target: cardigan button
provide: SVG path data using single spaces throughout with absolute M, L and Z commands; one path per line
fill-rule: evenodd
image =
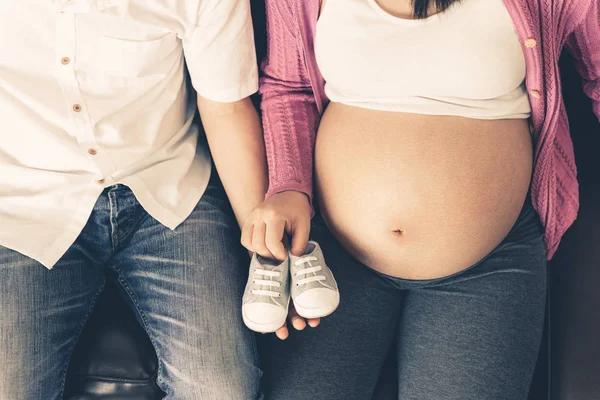
M 539 91 L 535 90 L 532 90 L 529 92 L 531 96 L 537 99 L 540 99 L 541 97 L 541 93 Z
M 526 40 L 525 39 L 524 45 L 525 43 L 525 47 L 530 48 L 535 48 L 537 45 L 537 41 L 535 39 L 531 38 L 530 38 Z

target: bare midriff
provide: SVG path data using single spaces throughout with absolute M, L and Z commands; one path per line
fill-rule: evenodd
M 532 171 L 532 144 L 528 121 L 524 119 L 500 120 L 480 120 L 449 116 L 422 115 L 372 110 L 332 102 L 327 108 L 320 125 L 317 137 L 315 160 L 317 196 L 323 217 L 335 236 L 355 258 L 369 267 L 388 275 L 406 279 L 435 279 L 462 271 L 486 256 L 504 239 L 516 221 L 527 195 Z

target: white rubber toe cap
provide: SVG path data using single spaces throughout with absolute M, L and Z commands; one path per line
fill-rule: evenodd
M 249 303 L 242 306 L 243 320 L 247 327 L 256 332 L 267 333 L 274 332 L 285 324 L 287 316 L 287 310 L 277 305 L 268 303 Z
M 328 288 L 316 288 L 305 291 L 294 298 L 294 305 L 299 315 L 306 318 L 319 318 L 329 315 L 335 311 L 339 305 L 340 299 L 339 292 Z

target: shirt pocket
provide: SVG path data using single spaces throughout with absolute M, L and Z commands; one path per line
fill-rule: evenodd
M 78 15 L 76 34 L 76 57 L 78 73 L 82 76 L 96 79 L 109 78 L 138 78 L 165 70 L 165 64 L 181 57 L 182 52 L 180 40 L 176 34 L 160 27 L 155 26 L 133 19 L 97 11 Z
M 122 4 L 123 0 L 52 0 L 60 12 L 65 13 L 78 14 L 87 13 L 91 12 L 95 10 L 99 11 Z

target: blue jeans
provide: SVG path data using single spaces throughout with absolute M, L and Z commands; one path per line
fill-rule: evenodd
M 400 400 L 526 400 L 541 342 L 546 298 L 546 256 L 540 219 L 528 200 L 511 231 L 498 247 L 476 264 L 461 272 L 441 279 L 425 280 L 407 280 L 390 277 L 375 272 L 354 259 L 342 248 L 318 217 L 313 223 L 312 238 L 321 244 L 326 259 L 337 279 L 341 296 L 341 304 L 337 311 L 323 320 L 320 327 L 293 333 L 284 343 L 266 335 L 259 338 L 259 347 L 264 375 L 265 397 L 270 400 L 371 400 L 387 354 L 395 348 L 397 364 L 397 393 Z
M 167 394 L 166 399 L 254 400 L 260 397 L 259 384 L 261 373 L 253 334 L 243 326 L 241 315 L 241 300 L 247 273 L 246 255 L 239 244 L 235 219 L 220 184 L 214 178 L 191 216 L 173 232 L 147 214 L 127 187 L 119 185 L 108 188 L 99 198 L 88 222 L 78 239 L 50 272 L 37 262 L 14 251 L 0 247 L 0 400 L 61 400 L 70 355 L 108 275 L 108 268 L 114 270 L 128 302 L 137 314 L 153 344 L 159 359 L 158 384 Z

